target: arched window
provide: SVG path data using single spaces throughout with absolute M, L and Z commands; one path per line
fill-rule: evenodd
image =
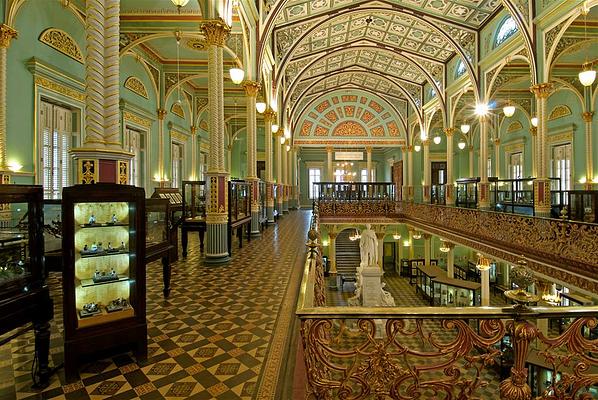
M 507 16 L 502 22 L 497 30 L 497 32 L 494 43 L 494 47 L 499 46 L 516 33 L 518 30 L 517 24 L 511 16 Z
M 457 65 L 455 72 L 455 78 L 457 78 L 464 74 L 466 71 L 466 66 L 462 59 L 460 59 Z

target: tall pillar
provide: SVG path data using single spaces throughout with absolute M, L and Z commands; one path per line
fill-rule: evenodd
M 160 187 L 163 187 L 167 177 L 165 176 L 164 167 L 164 120 L 167 113 L 168 112 L 164 109 L 161 108 L 156 111 L 158 119 L 158 177 L 156 177 Z
M 197 162 L 197 157 L 199 149 L 198 139 L 197 132 L 197 126 L 191 124 L 190 128 L 191 138 L 191 173 L 189 179 L 194 180 L 199 180 L 199 174 Z
M 252 81 L 245 81 L 243 85 L 247 96 L 246 101 L 247 124 L 246 128 L 247 140 L 247 179 L 251 184 L 251 236 L 260 236 L 260 225 L 259 221 L 260 203 L 259 179 L 257 175 L 257 143 L 256 112 L 256 97 L 260 89 L 259 83 Z
M 336 241 L 337 233 L 335 232 L 329 232 L 329 256 L 330 268 L 329 273 L 334 275 L 335 276 L 337 272 L 336 255 Z
M 454 278 L 454 244 L 452 243 L 445 243 L 449 250 L 447 254 L 447 277 L 450 278 Z
M 428 266 L 430 265 L 431 255 L 431 240 L 432 236 L 429 234 L 423 234 L 424 242 L 424 263 L 427 267 Z
M 208 171 L 206 175 L 206 185 L 208 201 L 206 201 L 207 246 L 205 262 L 217 264 L 229 262 L 227 229 L 228 221 L 228 183 L 229 175 L 225 167 L 224 144 L 225 133 L 224 128 L 224 91 L 223 68 L 223 47 L 230 32 L 230 27 L 221 20 L 208 20 L 201 25 L 201 30 L 204 35 L 208 49 L 208 93 L 209 115 L 209 131 L 210 143 L 208 165 Z
M 532 175 L 535 179 L 538 175 L 537 168 L 536 156 L 537 152 L 537 127 L 532 126 L 529 130 L 531 138 L 531 151 L 532 171 Z M 512 176 L 508 176 L 507 178 L 513 178 Z
M 292 183 L 291 181 L 293 198 L 292 204 L 292 208 L 297 209 L 299 208 L 299 197 L 298 174 L 298 162 L 297 149 L 295 146 L 292 151 Z
M 85 136 L 81 147 L 71 149 L 76 165 L 78 182 L 88 184 L 100 182 L 119 183 L 124 184 L 128 183 L 130 158 L 134 155 L 122 149 L 120 130 L 119 89 L 119 34 L 120 0 L 88 0 L 85 4 L 86 19 L 85 23 L 86 41 L 85 79 L 86 87 L 85 114 Z
M 592 123 L 594 112 L 583 112 L 582 117 L 584 121 L 585 129 L 585 136 L 586 152 L 585 156 L 586 160 L 586 179 L 585 190 L 592 190 L 593 183 L 598 183 L 598 182 L 594 182 L 593 161 L 592 134 Z
M 276 170 L 277 190 L 276 207 L 279 217 L 281 217 L 283 213 L 283 190 L 282 167 L 282 146 L 280 142 L 280 137 L 282 137 L 282 133 L 279 131 L 274 140 L 275 155 L 276 161 Z
M 480 182 L 478 186 L 478 208 L 485 210 L 490 209 L 490 199 L 488 175 L 487 163 L 488 157 L 488 127 L 489 123 L 487 114 L 479 116 L 480 132 L 480 137 L 479 170 Z
M 283 213 L 289 213 L 288 200 L 289 197 L 288 192 L 289 184 L 288 180 L 289 162 L 289 153 L 286 149 L 286 145 L 281 145 L 282 169 L 282 177 L 281 181 L 283 184 Z
M 542 83 L 537 85 L 531 86 L 530 91 L 535 94 L 536 102 L 536 115 L 538 119 L 537 133 L 537 148 L 536 161 L 537 179 L 534 180 L 534 210 L 536 216 L 550 217 L 551 205 L 550 181 L 548 177 L 547 136 L 547 116 L 546 107 L 547 99 L 552 91 L 553 87 L 552 83 Z
M 423 159 L 424 157 L 423 164 L 424 162 L 423 169 L 424 180 L 423 189 L 423 202 L 429 204 L 431 200 L 431 167 L 429 151 L 429 146 L 430 142 L 429 138 L 422 141 L 423 149 Z
M 326 178 L 325 178 L 327 182 L 334 182 L 333 167 L 333 148 L 332 146 L 326 146 L 327 156 Z
M 373 180 L 372 177 L 372 147 L 367 145 L 366 150 L 366 160 L 367 178 L 367 182 L 371 182 Z
M 273 183 L 273 170 L 272 147 L 272 122 L 274 121 L 275 115 L 273 111 L 269 107 L 264 114 L 265 136 L 265 170 L 266 192 L 266 215 L 268 224 L 274 223 L 274 210 L 275 206 L 274 202 Z
M 402 198 L 398 200 L 406 201 L 408 200 L 408 196 L 407 191 L 408 191 L 407 184 L 407 160 L 408 148 L 407 146 L 403 146 L 401 147 L 402 167 L 402 172 L 401 174 L 402 178 L 402 182 L 397 183 L 402 186 L 401 195 Z
M 0 184 L 5 184 L 10 183 L 10 175 L 7 166 L 7 129 L 6 124 L 7 104 L 6 100 L 7 84 L 7 53 L 11 40 L 17 36 L 17 31 L 5 24 L 1 24 L 0 27 Z
M 495 138 L 493 139 L 494 145 L 494 149 L 495 153 L 493 166 L 494 176 L 498 178 L 500 178 L 501 174 L 500 173 L 500 138 Z
M 489 306 L 490 304 L 490 280 L 489 276 L 490 272 L 489 269 L 487 270 L 482 270 L 481 273 L 481 306 Z
M 412 145 L 409 145 L 407 151 L 408 169 L 407 174 L 407 200 L 413 203 L 414 199 L 413 175 L 413 153 L 414 149 Z
M 410 228 L 409 231 L 409 244 L 410 242 L 409 251 L 409 259 L 414 259 L 414 246 L 413 229 Z
M 386 232 L 386 227 L 382 226 L 380 230 L 380 231 L 375 232 L 378 240 L 378 265 L 381 271 L 383 270 L 384 262 L 384 256 L 383 252 L 384 246 L 384 239 Z
M 452 127 L 444 129 L 446 137 L 446 161 L 447 159 L 445 190 L 446 205 L 455 205 L 455 200 L 453 170 L 454 161 L 453 138 L 454 133 L 456 129 Z

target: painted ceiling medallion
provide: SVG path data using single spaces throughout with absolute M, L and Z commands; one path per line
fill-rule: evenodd
M 202 51 L 206 50 L 207 48 L 205 41 L 200 39 L 190 39 L 186 41 L 187 48 L 188 47 L 195 50 Z

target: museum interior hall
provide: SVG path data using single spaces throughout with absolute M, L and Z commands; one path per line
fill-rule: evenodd
M 337 399 L 598 400 L 598 27 L 598 0 L 0 0 L 0 263 L 0 400 L 51 399 L 333 400 Z

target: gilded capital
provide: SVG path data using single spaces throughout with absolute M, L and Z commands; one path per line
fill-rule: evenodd
M 226 24 L 223 20 L 219 19 L 214 19 L 212 20 L 207 20 L 201 24 L 200 29 L 205 38 L 207 45 L 212 45 L 220 47 L 223 47 L 229 34 L 230 34 L 231 27 Z
M 537 127 L 533 127 L 533 125 L 530 129 L 530 133 L 532 136 L 536 136 L 537 134 Z
M 333 146 L 326 146 L 326 150 L 328 153 L 332 153 L 334 150 Z
M 261 86 L 258 82 L 247 80 L 243 82 L 243 86 L 247 95 L 251 97 L 256 97 L 260 90 Z
M 423 237 L 426 240 L 430 240 L 432 236 L 431 234 L 425 233 L 424 232 Z
M 457 129 L 453 127 L 449 127 L 444 129 L 444 132 L 447 137 L 452 137 L 454 133 L 456 130 Z
M 17 36 L 17 31 L 9 26 L 5 24 L 1 24 L 0 27 L 0 47 L 8 48 L 10 44 L 11 39 L 16 38 Z
M 370 146 L 366 146 L 365 149 L 367 153 L 371 153 L 372 151 L 372 147 Z
M 594 113 L 595 112 L 592 111 L 588 112 L 583 112 L 582 115 L 583 120 L 588 123 L 592 121 Z
M 409 152 L 413 152 L 414 148 L 413 145 L 409 145 L 408 147 L 407 145 L 407 151 Z
M 495 145 L 499 145 L 500 143 L 500 138 L 494 138 L 493 142 L 494 142 Z
M 191 134 L 195 135 L 197 132 L 197 126 L 195 125 L 191 125 L 190 129 L 191 133 Z
M 165 117 L 167 113 L 168 112 L 164 109 L 158 109 L 157 111 L 157 115 L 159 120 L 164 120 Z
M 545 99 L 549 97 L 549 96 L 552 92 L 553 88 L 553 84 L 551 83 L 541 83 L 530 87 L 530 91 L 538 98 Z
M 267 108 L 263 115 L 264 115 L 264 120 L 270 122 L 274 120 L 276 116 L 275 112 L 270 108 Z

